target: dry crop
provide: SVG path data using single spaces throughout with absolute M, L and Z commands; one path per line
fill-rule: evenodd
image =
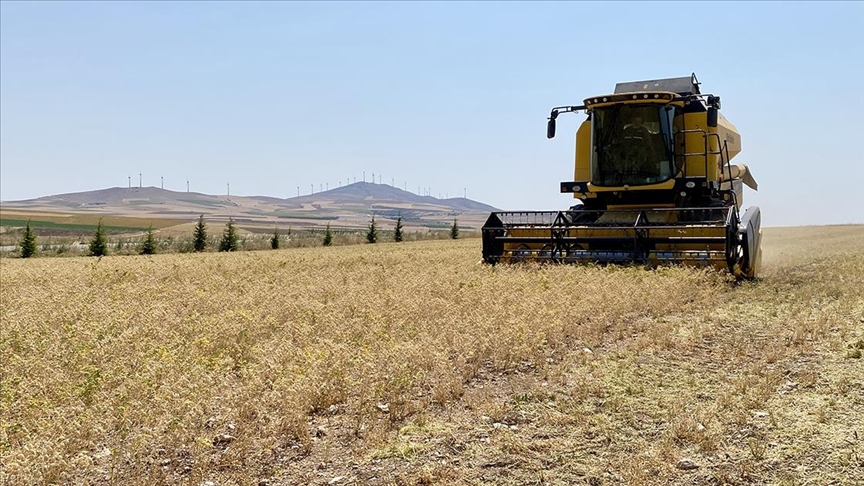
M 488 267 L 480 263 L 479 239 L 233 253 L 0 261 L 0 483 L 17 484 L 444 484 L 858 484 L 864 480 L 864 230 L 858 226 L 766 230 L 766 278 L 739 286 L 723 275 L 696 269 L 551 266 Z

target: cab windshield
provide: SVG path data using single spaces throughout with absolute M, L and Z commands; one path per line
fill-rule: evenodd
M 591 183 L 600 186 L 646 185 L 666 181 L 674 176 L 672 136 L 672 124 L 675 112 L 674 108 L 655 104 L 649 105 L 620 105 L 595 109 L 592 114 L 594 147 L 592 158 Z

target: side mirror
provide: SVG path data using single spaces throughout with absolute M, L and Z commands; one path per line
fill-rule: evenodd
M 708 107 L 707 114 L 707 127 L 718 127 L 719 110 L 715 107 Z
M 550 117 L 547 124 L 547 139 L 551 139 L 554 138 L 556 131 L 556 119 Z

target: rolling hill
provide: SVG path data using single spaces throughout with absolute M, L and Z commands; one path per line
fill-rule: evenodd
M 250 229 L 271 228 L 275 224 L 300 228 L 322 226 L 328 223 L 335 228 L 364 228 L 373 215 L 384 222 L 401 216 L 406 227 L 436 229 L 446 227 L 455 218 L 464 229 L 479 228 L 494 207 L 466 198 L 442 199 L 414 194 L 386 184 L 360 182 L 309 195 L 283 199 L 265 196 L 233 196 L 171 191 L 154 187 L 110 188 L 84 192 L 55 195 L 20 201 L 4 201 L 0 204 L 3 220 L 17 221 L 29 216 L 44 218 L 62 218 L 66 216 L 116 217 L 133 218 L 137 220 L 164 220 L 191 221 L 200 214 L 217 221 L 233 218 L 238 224 Z

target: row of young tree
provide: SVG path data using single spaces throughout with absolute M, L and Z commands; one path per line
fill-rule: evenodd
M 378 228 L 373 215 L 370 225 L 367 229 L 366 238 L 367 243 L 373 244 L 377 242 L 379 237 Z M 402 219 L 400 215 L 397 219 L 393 234 L 393 240 L 396 242 L 403 242 L 403 230 Z M 331 246 L 332 242 L 332 235 L 329 222 L 326 227 L 323 243 L 324 246 Z M 454 220 L 450 230 L 450 235 L 451 239 L 457 239 L 459 236 L 459 228 L 456 218 Z
M 98 257 L 108 255 L 108 243 L 105 230 L 100 220 L 88 246 L 88 255 Z M 229 218 L 218 245 L 218 251 L 223 252 L 237 251 L 240 247 L 236 228 L 233 219 Z M 28 220 L 19 243 L 21 258 L 30 258 L 37 254 L 37 238 Z M 205 251 L 208 245 L 208 235 L 206 222 L 201 214 L 194 229 L 193 238 L 193 249 L 196 253 Z M 151 255 L 157 253 L 158 246 L 151 224 L 140 243 L 138 253 L 142 255 Z M 367 229 L 366 238 L 367 243 L 377 243 L 379 236 L 378 227 L 373 216 Z M 403 231 L 402 218 L 398 217 L 393 235 L 394 242 L 403 242 Z M 328 223 L 325 230 L 322 245 L 331 247 L 333 240 L 333 234 Z M 270 240 L 271 249 L 279 249 L 281 236 L 276 228 Z M 455 218 L 450 229 L 450 238 L 455 239 L 459 238 L 459 227 Z
M 108 252 L 108 242 L 106 232 L 100 218 L 96 229 L 88 244 L 88 256 L 106 256 Z M 37 238 L 28 219 L 19 243 L 20 253 L 22 258 L 34 257 L 37 253 Z M 239 247 L 237 232 L 233 219 L 229 219 L 219 243 L 219 251 L 236 251 Z M 207 228 L 202 214 L 194 230 L 194 251 L 198 252 L 205 251 L 207 244 Z M 158 246 L 153 229 L 151 224 L 139 245 L 139 254 L 144 255 L 156 254 Z

